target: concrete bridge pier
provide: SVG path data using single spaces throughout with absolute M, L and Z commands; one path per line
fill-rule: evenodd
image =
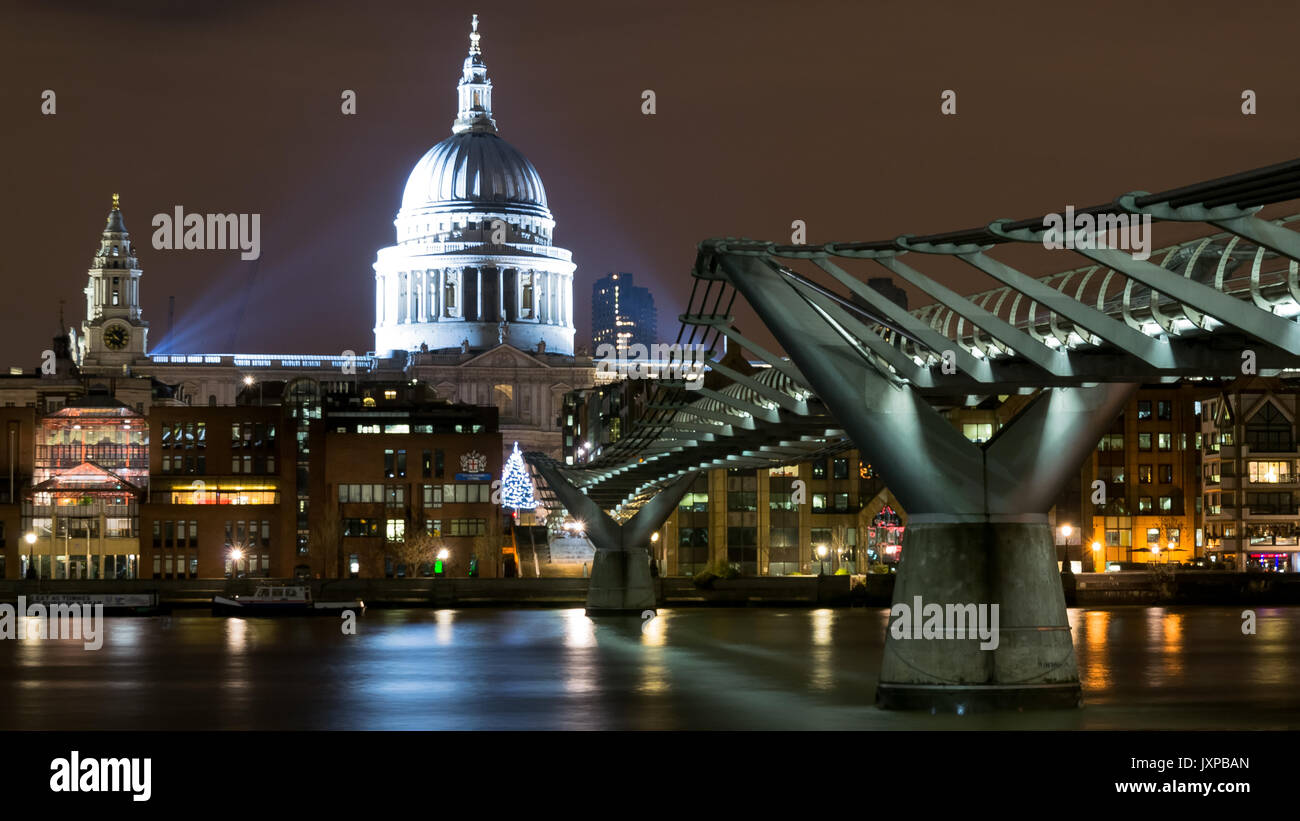
M 542 459 L 530 462 L 571 514 L 583 520 L 587 535 L 596 548 L 589 582 L 586 609 L 587 615 L 641 615 L 644 611 L 657 609 L 657 599 L 650 571 L 650 536 L 664 524 L 698 475 L 697 471 L 683 475 L 650 500 L 629 520 L 620 524 L 602 510 L 599 505 L 571 483 L 551 464 Z
M 902 563 L 896 585 L 876 701 L 881 708 L 962 713 L 1003 709 L 1070 708 L 1081 705 L 1081 692 L 1050 526 L 1044 514 L 1008 521 L 996 516 L 974 521 L 935 521 L 946 517 L 923 515 L 911 518 L 904 536 Z M 924 623 L 935 617 L 937 629 L 954 631 L 935 641 Z
M 970 442 L 915 389 L 882 364 L 880 338 L 867 324 L 821 292 L 807 287 L 759 251 L 705 252 L 697 264 L 697 276 L 723 278 L 745 297 L 861 452 L 875 466 L 908 515 L 876 701 L 884 708 L 957 711 L 1077 706 L 1082 699 L 1048 514 L 1060 493 L 1138 386 L 1129 382 L 1044 389 L 987 443 Z M 972 378 L 987 378 L 986 364 L 919 326 L 912 329 L 946 351 Z M 860 285 L 853 292 L 884 313 L 892 310 L 879 295 Z M 992 634 L 981 639 L 980 625 Z

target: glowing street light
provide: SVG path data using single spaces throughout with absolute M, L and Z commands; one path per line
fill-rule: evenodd
M 824 544 L 820 544 L 816 546 L 816 551 L 819 558 L 819 575 L 823 575 L 825 570 L 824 563 L 825 557 L 828 552 L 828 547 Z
M 29 546 L 28 563 L 28 571 L 29 577 L 35 578 L 34 561 L 34 556 L 33 547 L 37 539 L 37 537 L 34 531 L 30 531 L 25 534 L 24 539 Z
M 1073 532 L 1073 527 L 1069 524 L 1062 524 L 1058 529 L 1064 549 L 1064 559 L 1062 563 L 1062 572 L 1069 573 L 1073 572 L 1070 560 L 1069 540 Z

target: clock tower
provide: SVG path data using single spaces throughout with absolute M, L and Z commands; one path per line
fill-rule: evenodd
M 141 317 L 139 284 L 142 273 L 120 211 L 118 194 L 114 194 L 112 205 L 97 253 L 93 260 L 85 293 L 87 302 L 86 319 L 83 323 L 75 354 L 82 369 L 110 368 L 118 369 L 144 357 L 147 352 L 147 323 Z

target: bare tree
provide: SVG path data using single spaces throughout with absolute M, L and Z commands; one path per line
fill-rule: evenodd
M 344 558 L 341 547 L 342 523 L 337 504 L 324 504 L 310 527 L 309 546 L 312 553 L 319 557 L 322 577 L 328 578 L 328 569 L 333 563 L 336 578 L 345 578 Z
M 418 576 L 421 566 L 433 563 L 444 544 L 440 538 L 429 533 L 422 528 L 417 529 L 408 526 L 404 541 L 389 543 L 388 553 L 393 557 L 395 564 L 404 564 L 407 578 Z
M 1179 538 L 1177 544 L 1178 547 L 1182 548 L 1182 536 L 1181 529 L 1182 521 L 1179 517 L 1167 516 L 1162 516 L 1157 520 L 1157 524 L 1161 531 L 1161 536 L 1162 540 L 1159 544 L 1161 551 L 1166 550 L 1169 544 L 1173 542 L 1172 531 L 1179 530 Z M 1169 560 L 1173 560 L 1173 556 L 1169 555 Z

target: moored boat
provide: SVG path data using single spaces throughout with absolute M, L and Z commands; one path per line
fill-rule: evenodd
M 259 585 L 252 596 L 214 596 L 212 602 L 213 615 L 267 616 L 284 615 L 336 615 L 349 610 L 358 613 L 364 613 L 365 606 L 362 600 L 319 601 L 313 599 L 310 587 L 304 585 L 267 584 Z

